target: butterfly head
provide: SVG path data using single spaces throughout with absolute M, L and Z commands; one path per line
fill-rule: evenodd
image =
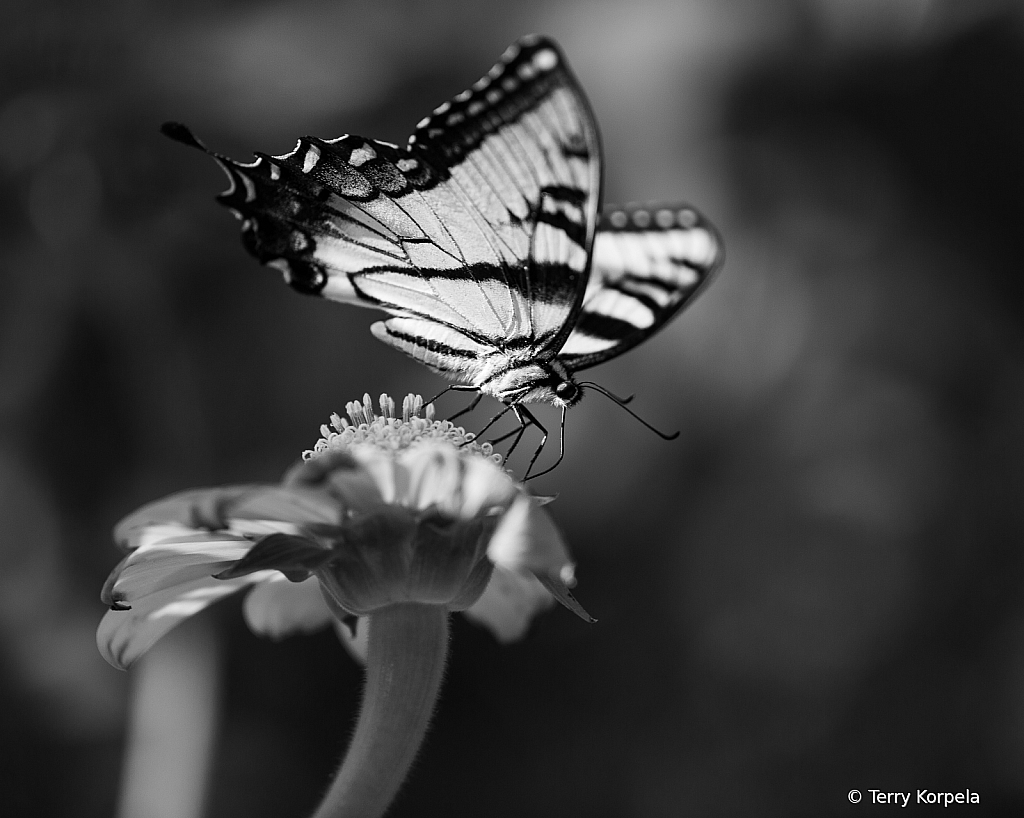
M 582 399 L 582 390 L 573 378 L 572 374 L 566 366 L 557 359 L 537 365 L 543 374 L 536 382 L 535 387 L 542 394 L 533 399 L 552 403 L 559 408 L 573 406 Z
M 529 362 L 503 371 L 479 387 L 481 392 L 488 394 L 507 404 L 546 402 L 561 408 L 575 405 L 582 398 L 582 390 L 574 380 L 569 370 L 558 360 L 544 362 Z
M 551 387 L 555 398 L 551 401 L 557 406 L 572 406 L 579 402 L 582 397 L 582 389 L 571 379 L 571 375 L 557 382 Z

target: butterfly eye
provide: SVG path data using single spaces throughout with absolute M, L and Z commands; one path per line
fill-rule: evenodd
M 555 386 L 555 394 L 562 399 L 571 400 L 579 391 L 575 384 L 564 381 Z

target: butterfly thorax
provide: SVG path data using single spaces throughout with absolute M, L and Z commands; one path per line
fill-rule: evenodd
M 479 391 L 507 404 L 542 402 L 550 403 L 558 407 L 573 406 L 582 398 L 582 392 L 565 366 L 556 359 L 545 362 L 533 362 L 520 364 L 499 372 L 477 385 Z

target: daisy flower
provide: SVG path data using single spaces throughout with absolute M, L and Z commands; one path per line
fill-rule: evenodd
M 97 629 L 100 653 L 115 667 L 126 669 L 173 626 L 227 595 L 249 588 L 243 609 L 248 624 L 256 632 L 276 637 L 335 624 L 348 647 L 368 663 L 362 712 L 343 765 L 316 817 L 381 815 L 397 791 L 424 736 L 438 693 L 447 652 L 449 611 L 461 611 L 505 642 L 522 637 L 534 616 L 556 599 L 586 621 L 593 621 L 572 596 L 573 566 L 562 538 L 542 505 L 502 468 L 500 455 L 448 421 L 437 421 L 419 396 L 408 395 L 399 414 L 393 401 L 383 394 L 376 413 L 369 397 L 347 405 L 347 419 L 335 415 L 317 443 L 278 485 L 242 485 L 184 491 L 138 509 L 115 527 L 115 540 L 127 553 L 106 582 L 102 596 L 110 608 Z

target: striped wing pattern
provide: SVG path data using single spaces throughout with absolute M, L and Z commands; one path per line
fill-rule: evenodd
M 568 338 L 558 354 L 558 359 L 573 371 L 598 364 L 618 355 L 651 336 L 693 299 L 707 284 L 723 261 L 723 244 L 715 229 L 692 207 L 682 204 L 634 205 L 610 208 L 602 215 L 595 240 L 591 272 L 581 311 Z
M 585 98 L 556 43 L 543 37 L 529 37 L 512 46 L 488 75 L 420 122 L 406 147 L 350 135 L 331 140 L 305 137 L 285 156 L 260 155 L 248 165 L 215 155 L 232 182 L 219 199 L 242 220 L 243 243 L 261 262 L 280 269 L 293 289 L 339 301 L 384 309 L 394 317 L 372 326 L 373 334 L 455 381 L 476 386 L 489 371 L 521 361 L 552 359 L 567 338 L 582 301 L 600 199 L 600 149 L 596 125 Z

